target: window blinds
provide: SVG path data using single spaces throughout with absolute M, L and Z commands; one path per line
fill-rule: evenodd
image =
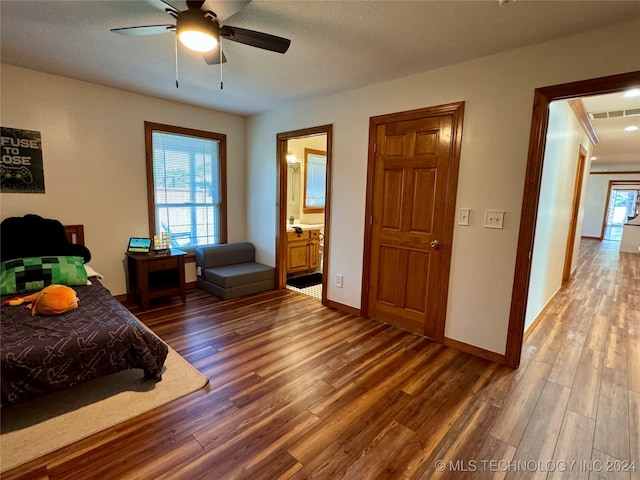
M 181 247 L 220 243 L 220 215 L 221 201 L 219 141 L 158 131 L 152 133 L 153 155 L 154 197 L 156 208 L 156 231 L 170 233 L 172 247 Z

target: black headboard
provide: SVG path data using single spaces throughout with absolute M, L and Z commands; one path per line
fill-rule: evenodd
M 50 255 L 61 256 L 79 256 L 84 258 L 85 263 L 91 260 L 91 254 L 88 248 L 80 243 L 73 243 L 68 240 L 65 228 L 60 221 L 53 219 L 46 219 L 34 214 L 28 214 L 23 217 L 8 217 L 0 223 L 0 260 L 4 261 L 15 258 L 34 257 Z

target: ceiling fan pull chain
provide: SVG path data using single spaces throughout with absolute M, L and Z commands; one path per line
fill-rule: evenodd
M 176 34 L 175 37 L 174 47 L 175 51 L 175 63 L 176 83 L 176 88 L 179 88 L 179 79 L 178 58 L 178 39 Z
M 214 65 L 218 61 L 214 58 L 216 45 L 219 49 L 220 77 L 220 89 L 224 90 L 223 75 L 223 63 L 225 59 L 222 49 L 221 38 L 227 40 L 266 50 L 283 54 L 288 50 L 292 40 L 261 32 L 227 25 L 220 26 L 215 12 L 203 9 L 207 0 L 187 0 L 187 10 L 178 10 L 165 0 L 153 0 L 157 3 L 161 3 L 165 12 L 175 19 L 175 24 L 145 25 L 110 29 L 115 33 L 128 36 L 149 35 L 171 33 L 175 34 L 175 78 L 176 88 L 179 88 L 179 73 L 178 40 L 188 49 L 202 53 L 204 61 L 209 65 Z M 240 9 L 232 7 L 233 14 Z M 197 41 L 191 40 L 198 39 L 204 40 L 203 44 Z M 244 1 L 231 3 L 249 3 Z M 516 0 L 500 0 L 506 2 Z

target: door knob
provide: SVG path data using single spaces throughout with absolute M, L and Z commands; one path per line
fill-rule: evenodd
M 440 248 L 440 244 L 438 240 L 431 240 L 429 244 L 432 248 L 438 250 Z

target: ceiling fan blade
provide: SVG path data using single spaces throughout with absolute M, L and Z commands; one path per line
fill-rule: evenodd
M 207 4 L 216 14 L 218 19 L 221 21 L 223 21 L 229 18 L 241 10 L 250 3 L 250 0 L 225 0 L 221 1 L 219 0 L 217 1 L 212 1 Z
M 141 26 L 118 28 L 111 29 L 112 32 L 117 33 L 122 35 L 133 36 L 138 36 L 160 34 L 167 33 L 175 30 L 175 25 L 167 24 L 163 25 L 155 25 Z
M 235 27 L 225 25 L 220 28 L 220 36 L 233 41 L 244 44 L 263 49 L 279 53 L 285 53 L 288 49 L 291 43 L 289 39 L 251 30 Z
M 202 52 L 202 56 L 205 61 L 208 65 L 215 65 L 220 64 L 220 54 L 217 48 L 213 50 L 208 52 Z M 222 54 L 222 63 L 226 63 L 227 61 L 224 51 Z
M 178 13 L 180 10 L 170 3 L 164 0 L 147 0 L 147 3 L 149 3 L 161 10 L 165 11 L 169 10 Z

